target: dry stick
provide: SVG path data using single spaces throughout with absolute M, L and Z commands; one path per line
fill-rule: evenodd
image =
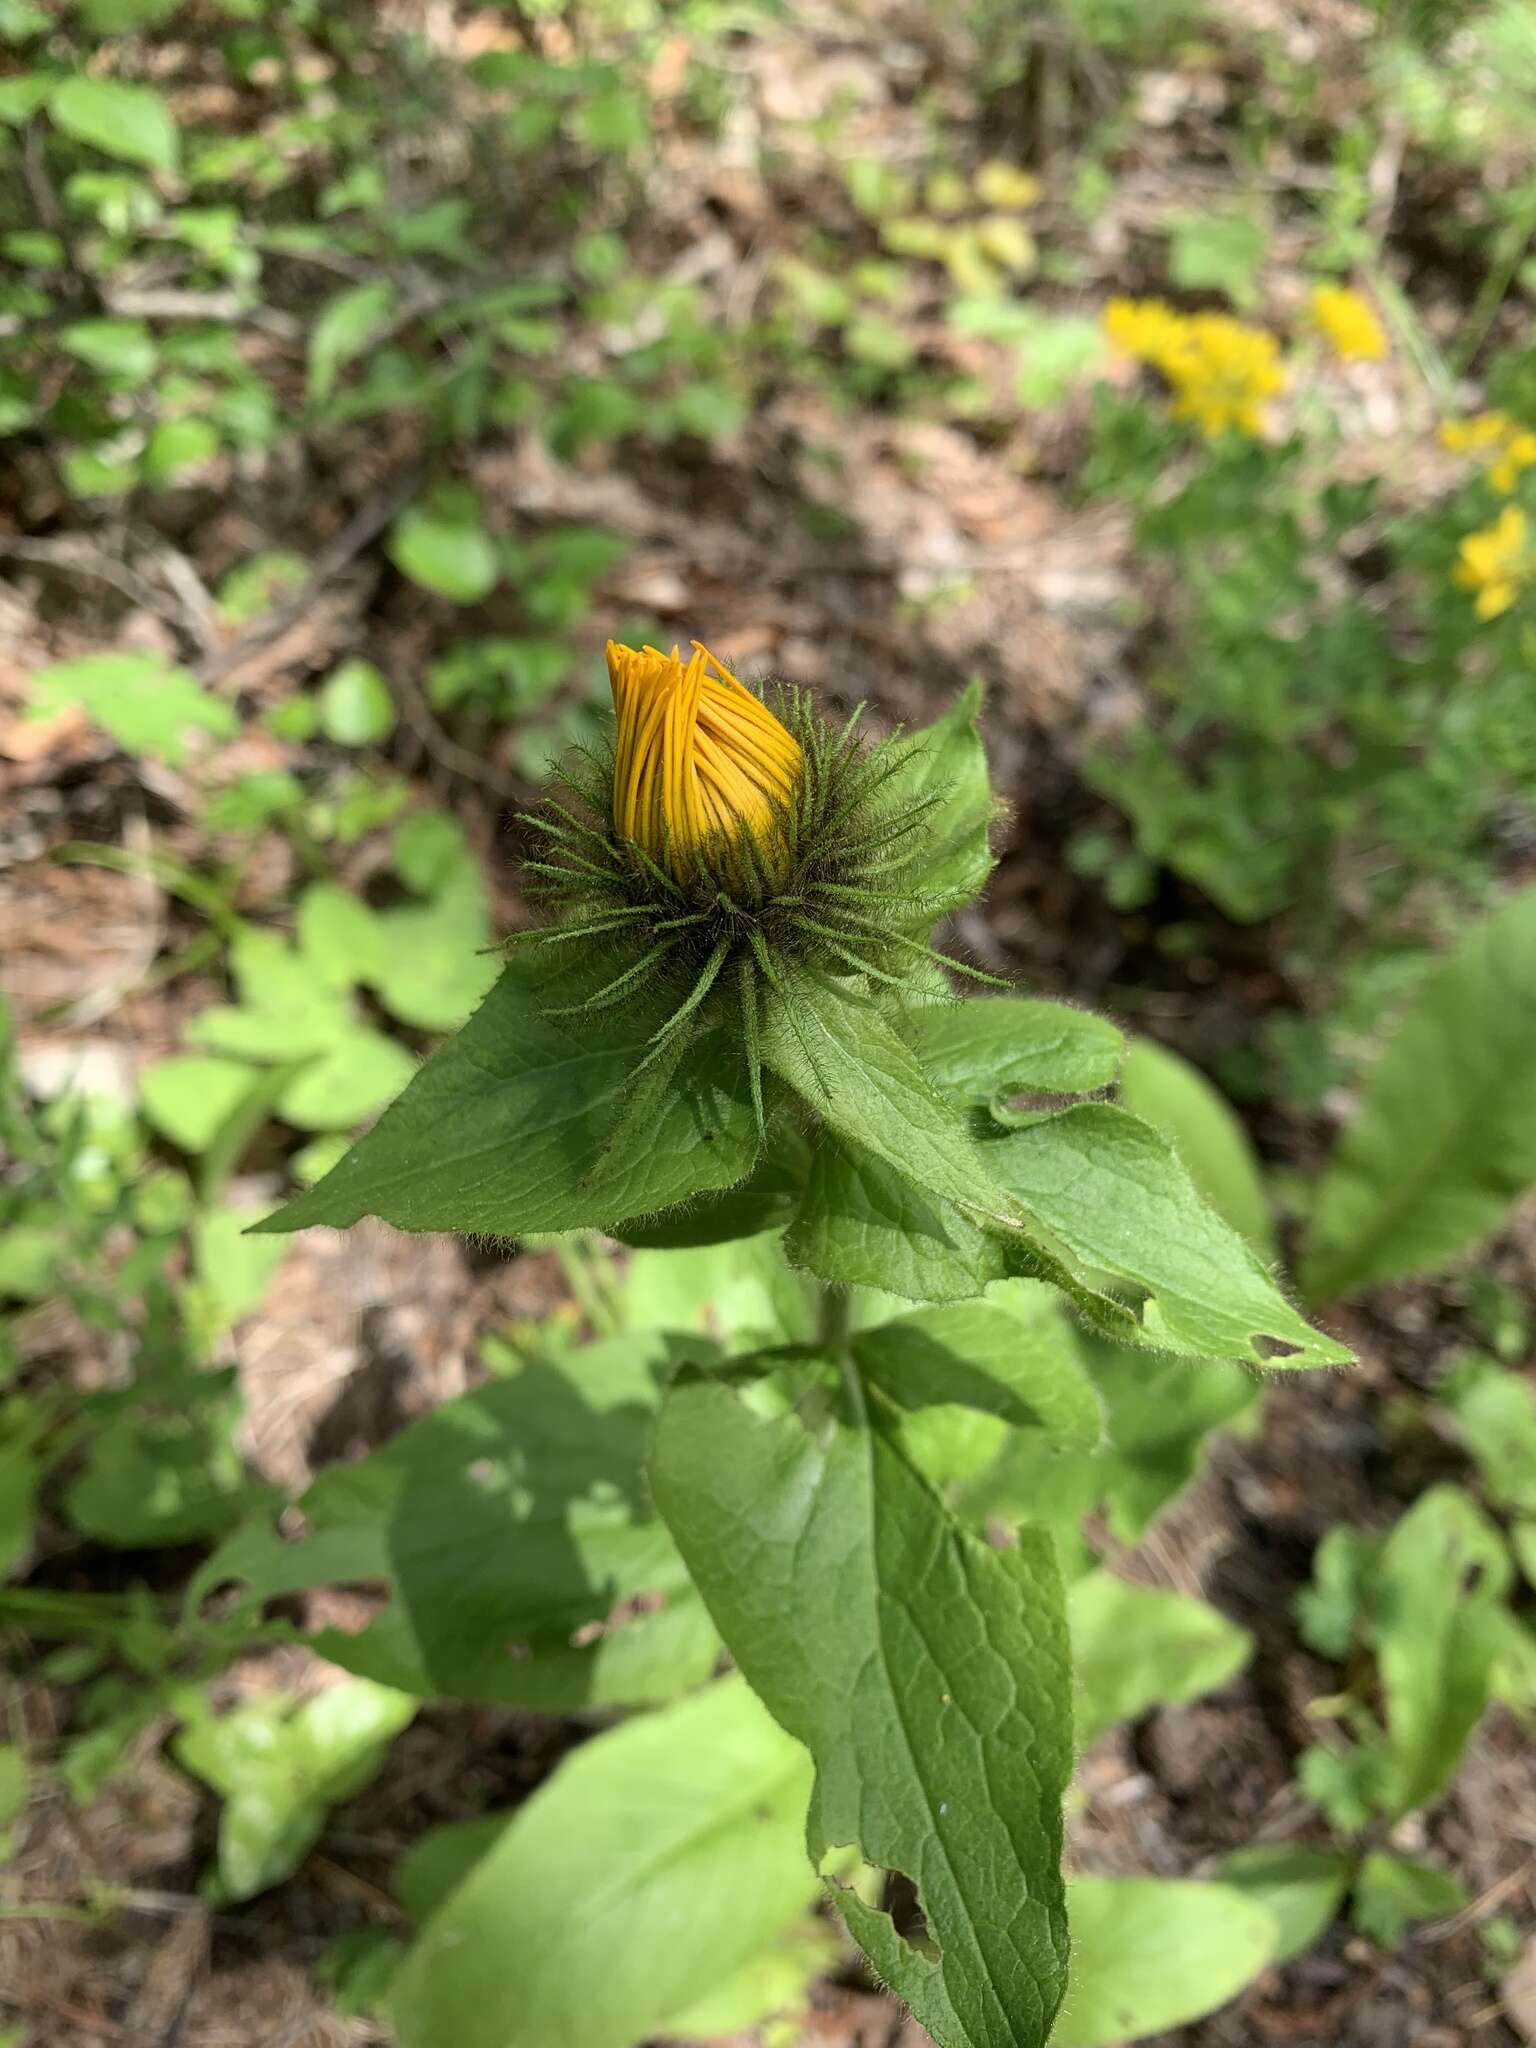
M 189 622 L 186 609 L 161 594 L 135 571 L 81 537 L 69 537 L 56 540 L 0 539 L 0 557 L 66 570 L 110 585 L 141 607 L 186 630 Z
M 402 472 L 387 489 L 367 500 L 316 557 L 308 579 L 296 592 L 219 654 L 199 665 L 198 678 L 207 685 L 222 680 L 258 650 L 276 640 L 298 623 L 323 594 L 326 587 L 384 530 L 420 487 L 422 471 L 415 463 Z

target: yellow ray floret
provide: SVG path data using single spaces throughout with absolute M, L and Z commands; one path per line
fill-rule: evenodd
M 804 763 L 799 743 L 766 706 L 696 640 L 689 659 L 648 646 L 638 651 L 610 641 L 605 651 L 618 724 L 612 805 L 615 831 L 680 880 L 691 880 L 706 848 L 729 854 L 749 836 L 760 858 L 775 869 L 787 857 L 786 824 L 800 786 Z

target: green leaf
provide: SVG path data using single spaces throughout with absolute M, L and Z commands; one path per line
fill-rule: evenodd
M 755 1163 L 756 1132 L 744 1076 L 724 1072 L 720 1038 L 710 1033 L 686 1056 L 648 1126 L 646 1149 L 622 1152 L 609 1144 L 633 1096 L 633 1071 L 672 1005 L 668 992 L 649 990 L 581 1021 L 550 1013 L 594 994 L 613 974 L 612 958 L 559 959 L 571 949 L 542 948 L 516 956 L 465 1029 L 420 1069 L 405 1092 L 332 1173 L 262 1226 L 285 1231 L 323 1222 L 343 1228 L 370 1213 L 405 1229 L 472 1231 L 505 1238 L 536 1232 L 607 1226 L 736 1183 Z
M 478 518 L 466 508 L 446 511 L 413 505 L 401 513 L 392 530 L 387 550 L 398 568 L 417 585 L 458 604 L 475 604 L 487 597 L 500 579 L 501 563 L 494 541 Z
M 49 72 L 32 72 L 20 74 L 0 80 L 0 122 L 8 126 L 20 126 L 29 120 L 48 99 L 58 82 L 56 74 Z
M 210 1344 L 259 1306 L 271 1278 L 286 1249 L 278 1239 L 274 1257 L 274 1241 L 250 1234 L 251 1211 L 225 1207 L 206 1211 L 198 1216 L 193 1232 L 194 1267 L 204 1334 Z
M 1093 1287 L 1095 1275 L 1107 1275 L 1141 1295 L 1126 1335 L 1175 1353 L 1294 1368 L 1349 1362 L 1349 1351 L 1311 1328 L 1280 1294 L 1258 1257 L 1200 1198 L 1183 1166 L 1157 1131 L 1114 1105 L 1088 1102 L 1006 1134 L 982 1148 L 995 1178 L 1070 1257 L 1083 1284 Z
M 1120 1076 L 1119 1099 L 1123 1106 L 1162 1133 L 1181 1159 L 1198 1194 L 1266 1260 L 1274 1260 L 1277 1251 L 1273 1222 L 1259 1166 L 1244 1128 L 1225 1100 L 1193 1065 L 1151 1040 L 1132 1041 Z
M 514 1814 L 430 1917 L 397 1978 L 391 2007 L 400 2048 L 437 2048 L 449 2038 L 461 2048 L 632 2048 L 694 2002 L 724 1987 L 768 1942 L 802 1916 L 815 1883 L 803 1847 L 803 1816 L 811 1771 L 803 1750 L 776 1728 L 740 1678 L 730 1678 L 677 1705 L 601 1734 L 576 1750 Z
M 416 1060 L 407 1049 L 383 1033 L 366 1027 L 352 1027 L 337 1037 L 320 1058 L 305 1066 L 278 1098 L 278 1114 L 302 1131 L 346 1131 L 379 1112 L 410 1084 L 418 1071 Z
M 1138 1542 L 1157 1513 L 1192 1479 L 1199 1468 L 1213 1432 L 1253 1410 L 1261 1391 L 1251 1372 L 1229 1362 L 1162 1359 L 1080 1329 L 1076 1339 L 1107 1410 L 1110 1448 L 1104 1457 L 1100 1481 L 1112 1531 L 1122 1543 Z
M 1336 1917 L 1348 1886 L 1351 1864 L 1346 1854 L 1277 1843 L 1253 1844 L 1230 1854 L 1218 1869 L 1219 1881 L 1246 1894 L 1273 1912 L 1279 1927 L 1279 1944 L 1273 1959 L 1277 1965 L 1288 1961 L 1312 1946 Z
M 766 990 L 760 1029 L 763 1058 L 839 1137 L 869 1151 L 928 1195 L 1007 1223 L 1012 1213 L 989 1177 L 961 1107 L 939 1095 L 915 1057 L 878 1009 L 857 997 L 803 977 L 791 985 Z
M 323 985 L 336 990 L 351 989 L 361 982 L 373 983 L 388 970 L 388 950 L 383 919 L 369 904 L 333 882 L 318 882 L 307 886 L 299 900 L 297 916 L 299 950 Z
M 1257 1901 L 1226 1885 L 1151 1878 L 1080 1877 L 1067 1888 L 1073 1936 L 1072 1981 L 1050 2048 L 1110 2048 L 1193 2021 L 1227 2003 L 1273 1960 L 1279 1939 L 1275 1915 Z
M 553 1711 L 662 1700 L 710 1675 L 717 1639 L 646 1493 L 642 1466 L 660 1386 L 677 1358 L 702 1355 L 699 1341 L 639 1335 L 585 1348 L 566 1359 L 540 1358 L 436 1409 L 365 1458 L 322 1470 L 298 1504 L 308 1534 L 291 1541 L 263 1518 L 237 1531 L 204 1566 L 189 1597 L 193 1605 L 217 1585 L 236 1585 L 243 1615 L 274 1598 L 326 1584 L 381 1583 L 389 1602 L 360 1632 L 323 1628 L 312 1639 L 317 1653 L 346 1668 L 419 1695 L 538 1705 Z
M 1368 1631 L 1376 1649 L 1391 1751 L 1392 1776 L 1387 1798 L 1395 1815 L 1429 1804 L 1454 1776 L 1466 1741 L 1488 1702 L 1493 1663 L 1501 1644 L 1489 1624 L 1513 1576 L 1506 1548 L 1497 1527 L 1456 1487 L 1441 1484 L 1425 1492 L 1391 1532 L 1376 1561 L 1368 1592 Z
M 158 754 L 177 767 L 186 759 L 185 735 L 196 728 L 221 739 L 231 737 L 238 728 L 233 709 L 201 688 L 188 670 L 169 665 L 162 656 L 136 653 L 100 653 L 42 670 L 32 677 L 29 690 L 31 716 L 46 716 L 76 704 L 131 754 Z
M 880 1288 L 907 1299 L 933 1302 L 972 1298 L 1007 1271 L 1003 1245 L 955 1206 L 928 1195 L 895 1168 L 862 1147 L 822 1129 L 812 1150 L 810 1170 L 784 1245 L 791 1260 L 827 1282 Z
M 486 954 L 491 934 L 486 888 L 477 867 L 466 858 L 428 903 L 393 908 L 380 914 L 379 923 L 384 949 L 382 968 L 374 980 L 381 1002 L 397 1018 L 420 1029 L 442 1031 L 460 1027 L 497 980 L 497 962 Z
M 180 1374 L 174 1382 L 145 1389 L 145 1398 L 110 1415 L 90 1436 L 85 1464 L 65 1493 L 65 1510 L 73 1527 L 99 1542 L 122 1549 L 155 1548 L 221 1537 L 265 1497 L 265 1489 L 247 1481 L 234 1434 L 244 1411 L 232 1372 Z
M 396 719 L 394 700 L 387 681 L 373 663 L 355 657 L 342 663 L 327 679 L 318 696 L 321 729 L 334 744 L 355 747 L 378 744 L 387 739 L 394 730 Z
M 154 374 L 158 352 L 147 325 L 143 320 L 119 318 L 94 318 L 73 322 L 60 331 L 59 344 L 72 356 L 111 377 L 119 387 L 126 389 L 142 385 Z
M 800 1133 L 783 1119 L 770 1126 L 767 1148 L 747 1178 L 721 1194 L 705 1197 L 657 1218 L 642 1218 L 618 1226 L 614 1234 L 626 1245 L 659 1249 L 711 1246 L 783 1228 L 794 1217 L 808 1169 L 809 1149 Z
M 186 472 L 211 460 L 220 446 L 217 429 L 208 421 L 190 416 L 160 421 L 149 435 L 139 466 L 144 482 L 154 485 L 170 484 Z
M 1054 1292 L 1037 1283 L 1015 1282 L 998 1291 L 997 1299 L 921 1309 L 860 1333 L 853 1340 L 854 1356 L 867 1383 L 879 1389 L 900 1417 L 896 1432 L 909 1458 L 935 1486 L 965 1482 L 992 1460 L 1012 1434 L 1033 1431 L 1057 1449 L 1094 1450 L 1103 1430 L 1099 1399 L 1059 1321 Z
M 1438 1392 L 1454 1419 L 1456 1428 L 1479 1468 L 1487 1498 L 1494 1507 L 1516 1514 L 1536 1515 L 1536 1391 L 1528 1377 L 1485 1358 L 1470 1357 L 1452 1369 Z
M 1067 1951 L 1060 1873 L 1061 1799 L 1072 1764 L 1065 1631 L 1052 1544 L 1045 1532 L 1025 1528 L 1013 1548 L 998 1550 L 958 1526 L 898 1449 L 886 1404 L 848 1368 L 836 1398 L 818 1383 L 799 1412 L 763 1415 L 720 1377 L 681 1373 L 664 1403 L 651 1465 L 654 1495 L 736 1662 L 778 1720 L 810 1748 L 818 1771 L 808 1830 L 813 1861 L 846 1846 L 915 1884 L 937 1956 L 906 1941 L 886 1915 L 843 1889 L 839 1908 L 876 1968 L 943 2048 L 1015 2048 L 1044 2042 L 1061 1996 Z
M 1240 215 L 1191 214 L 1170 220 L 1169 276 L 1174 285 L 1186 291 L 1220 290 L 1241 308 L 1257 303 L 1256 275 L 1268 251 L 1269 235 L 1260 222 Z
M 884 786 L 884 797 L 894 816 L 908 814 L 920 805 L 928 805 L 921 834 L 914 836 L 914 851 L 891 866 L 884 883 L 894 895 L 905 893 L 921 899 L 921 908 L 913 912 L 911 930 L 922 934 L 944 913 L 973 903 L 994 865 L 987 840 L 998 809 L 990 790 L 985 755 L 978 728 L 981 700 L 980 684 L 973 681 L 944 716 L 925 729 L 894 743 L 893 758 L 899 765 Z
M 1153 1705 L 1186 1702 L 1221 1687 L 1244 1666 L 1252 1650 L 1251 1636 L 1205 1602 L 1169 1590 L 1128 1582 L 1101 1568 L 1076 1581 L 1069 1590 L 1068 1611 L 1076 1686 L 1076 1728 L 1078 1743 L 1085 1748 L 1116 1722 L 1136 1720 Z
M 151 89 L 102 78 L 78 75 L 65 78 L 53 91 L 48 105 L 51 118 L 60 131 L 113 157 L 168 173 L 177 168 L 179 131 L 163 98 Z
M 309 336 L 307 384 L 309 403 L 322 404 L 330 396 L 342 369 L 361 354 L 388 319 L 394 305 L 395 287 L 387 279 L 355 285 L 330 297 L 320 311 Z
M 1371 1075 L 1356 1113 L 1335 1149 L 1317 1196 L 1300 1275 L 1307 1298 L 1322 1302 L 1399 1275 L 1435 1268 L 1492 1232 L 1513 1200 L 1536 1180 L 1536 888 L 1526 888 L 1469 931 L 1448 959 L 1426 978 Z
M 192 1714 L 173 1746 L 178 1762 L 222 1794 L 216 1896 L 230 1902 L 248 1899 L 278 1883 L 297 1868 L 321 1833 L 329 1807 L 355 1795 L 378 1773 L 390 1739 L 411 1721 L 417 1701 L 362 1678 L 335 1684 L 297 1707 L 284 1695 L 263 1695 L 219 1717 L 204 1705 Z
M 1439 1918 L 1462 1911 L 1471 1902 L 1468 1891 L 1455 1876 L 1413 1859 L 1374 1849 L 1364 1860 L 1355 1881 L 1352 1917 L 1357 1930 L 1390 1951 L 1399 1947 L 1409 1926 L 1418 1921 Z
M 964 1000 L 911 1006 L 902 1025 L 930 1079 L 943 1091 L 982 1106 L 1021 1092 L 1084 1094 L 1113 1083 L 1124 1046 L 1121 1033 L 1109 1021 L 1061 1003 L 1013 997 L 975 997 Z
M 192 1055 L 180 1055 L 163 1059 L 144 1071 L 140 1081 L 142 1111 L 151 1125 L 187 1153 L 200 1154 L 208 1150 L 223 1125 L 250 1093 L 254 1077 L 250 1068 L 233 1061 Z

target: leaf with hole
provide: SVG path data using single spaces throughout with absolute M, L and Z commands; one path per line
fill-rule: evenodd
M 1045 2042 L 1062 1992 L 1067 1948 L 1060 1873 L 1061 1803 L 1072 1761 L 1062 1594 L 1049 1536 L 1025 1528 L 1012 1548 L 997 1550 L 960 1527 L 901 1452 L 888 1403 L 851 1367 L 829 1379 L 802 1364 L 798 1409 L 745 1368 L 727 1377 L 683 1371 L 671 1386 L 657 1431 L 651 1467 L 653 1493 L 735 1660 L 781 1724 L 810 1748 L 818 1772 L 807 1833 L 814 1861 L 845 1847 L 913 1882 L 928 1928 L 921 1943 L 905 1938 L 888 1915 L 845 1888 L 835 1893 L 840 1910 L 880 1974 L 943 2048 L 1016 2048 Z

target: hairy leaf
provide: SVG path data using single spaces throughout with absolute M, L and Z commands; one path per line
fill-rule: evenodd
M 784 1240 L 788 1257 L 826 1282 L 877 1287 L 910 1300 L 942 1301 L 970 1298 L 1007 1271 L 1003 1245 L 954 1205 L 927 1194 L 893 1166 L 856 1143 L 824 1131 L 819 1135 L 800 1203 Z
M 655 1495 L 734 1657 L 776 1717 L 810 1748 L 818 1771 L 808 1828 L 813 1859 L 853 1844 L 867 1860 L 911 1879 L 927 1919 L 927 1944 L 909 1943 L 885 1914 L 844 1890 L 838 1905 L 878 1971 L 943 2048 L 1020 2048 L 1045 2041 L 1061 1995 L 1067 1949 L 1060 1874 L 1061 1802 L 1071 1763 L 1065 1627 L 1052 1544 L 1045 1532 L 1025 1529 L 1015 1547 L 998 1551 L 960 1527 L 900 1452 L 881 1396 L 867 1392 L 850 1364 L 836 1387 L 812 1386 L 801 1411 L 765 1417 L 723 1379 L 681 1375 L 665 1402 L 651 1466 Z
M 1022 1092 L 1082 1094 L 1113 1082 L 1123 1049 L 1122 1035 L 1110 1021 L 1062 1003 L 1014 997 L 977 997 L 911 1006 L 905 1014 L 905 1028 L 924 1069 L 937 1086 L 970 1102 L 986 1105 L 998 1097 Z
M 719 1035 L 706 1036 L 686 1056 L 661 1100 L 643 1148 L 609 1145 L 632 1094 L 633 1072 L 670 1007 L 666 991 L 649 991 L 578 1021 L 551 1013 L 596 992 L 613 974 L 612 960 L 585 954 L 572 962 L 550 948 L 515 957 L 465 1028 L 426 1063 L 381 1120 L 322 1181 L 268 1219 L 263 1229 L 292 1230 L 319 1223 L 344 1227 L 371 1213 L 404 1229 L 472 1231 L 499 1237 L 609 1225 L 726 1187 L 745 1177 L 756 1157 L 756 1132 L 744 1078 L 731 1070 Z
M 1184 1168 L 1159 1133 L 1122 1109 L 1106 1103 L 1086 1103 L 1013 1131 L 983 1147 L 988 1165 L 998 1181 L 1064 1249 L 1080 1281 L 1091 1286 L 1096 1275 L 1108 1276 L 1141 1295 L 1131 1335 L 1171 1352 L 1297 1368 L 1349 1361 L 1349 1352 L 1312 1328 L 1282 1296 L 1255 1254 L 1200 1198 Z

